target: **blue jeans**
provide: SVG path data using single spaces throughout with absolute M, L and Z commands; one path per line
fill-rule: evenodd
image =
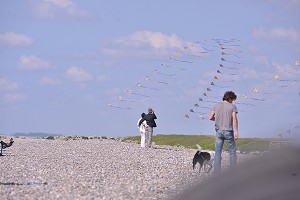
M 215 149 L 214 171 L 215 174 L 219 174 L 221 171 L 221 159 L 222 149 L 224 142 L 225 141 L 226 141 L 230 158 L 230 166 L 237 166 L 236 145 L 234 137 L 234 133 L 233 131 L 217 130 L 216 134 Z

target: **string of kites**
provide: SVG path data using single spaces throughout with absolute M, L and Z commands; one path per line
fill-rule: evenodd
M 155 92 L 160 90 L 160 86 L 168 86 L 169 82 L 166 80 L 178 76 L 178 73 L 187 70 L 182 66 L 193 64 L 200 58 L 202 58 L 212 52 L 220 52 L 220 61 L 211 81 L 203 94 L 188 112 L 184 115 L 186 118 L 202 120 L 207 119 L 208 114 L 213 106 L 209 103 L 219 103 L 222 97 L 215 94 L 221 89 L 224 93 L 224 89 L 232 87 L 232 86 L 240 74 L 241 56 L 240 44 L 235 44 L 240 40 L 234 39 L 212 39 L 202 42 L 198 42 L 192 43 L 181 49 L 177 50 L 176 55 L 169 56 L 169 61 L 165 61 L 161 62 L 161 66 L 152 70 L 151 76 L 143 76 L 143 82 L 136 83 L 136 89 L 126 89 L 126 96 L 120 95 L 116 97 L 116 104 L 111 102 L 107 103 L 109 107 L 119 109 L 132 109 L 132 106 L 127 106 L 141 103 L 149 98 L 148 92 Z M 251 95 L 242 94 L 242 101 L 236 102 L 234 103 L 240 105 L 253 107 L 256 103 L 265 101 L 265 95 L 276 95 L 276 91 L 272 92 L 270 85 L 272 81 L 272 89 L 278 87 L 283 88 L 287 87 L 291 83 L 300 81 L 297 76 L 300 75 L 300 70 L 290 66 L 285 68 L 285 73 L 291 75 L 286 78 L 281 78 L 285 75 L 276 74 L 269 80 L 258 86 L 251 89 Z M 300 66 L 300 61 L 298 59 L 292 64 L 296 67 Z M 123 107 L 121 103 L 127 103 Z
M 295 126 L 286 130 L 284 130 L 279 133 L 279 137 L 284 138 L 294 138 L 300 135 L 300 126 L 298 125 L 296 126 Z

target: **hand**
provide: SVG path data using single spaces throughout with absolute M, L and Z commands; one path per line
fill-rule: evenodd
M 237 140 L 239 137 L 238 131 L 236 131 L 234 135 L 234 139 Z

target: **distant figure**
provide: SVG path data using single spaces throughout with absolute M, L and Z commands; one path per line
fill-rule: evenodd
M 148 114 L 143 117 L 141 121 L 140 119 L 139 125 L 141 125 L 145 120 L 147 125 L 145 131 L 146 143 L 146 147 L 150 148 L 152 143 L 153 129 L 155 127 L 157 127 L 155 120 L 156 119 L 157 119 L 156 115 L 154 113 L 153 109 L 151 108 L 148 109 Z
M 210 120 L 215 121 L 216 138 L 215 145 L 215 153 L 214 170 L 215 174 L 219 174 L 221 171 L 221 158 L 222 148 L 225 140 L 228 146 L 228 150 L 230 157 L 230 166 L 237 166 L 236 145 L 235 140 L 237 140 L 239 136 L 238 131 L 238 125 L 237 112 L 238 114 L 237 108 L 232 102 L 236 100 L 237 97 L 234 92 L 228 91 L 224 93 L 223 102 L 214 106 L 210 114 Z
M 0 156 L 3 156 L 2 151 L 2 149 L 4 149 L 11 146 L 14 142 L 13 138 L 12 137 L 9 141 L 9 142 L 0 141 L 1 147 Z
M 142 118 L 139 119 L 137 125 L 139 129 L 141 136 L 141 147 L 145 147 L 146 135 L 145 137 L 146 127 L 148 126 L 145 120 L 140 124 L 140 122 L 146 114 L 144 113 L 142 113 L 141 116 Z

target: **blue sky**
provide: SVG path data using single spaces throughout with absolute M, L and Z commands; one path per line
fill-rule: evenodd
M 234 90 L 238 96 L 237 103 L 241 137 L 275 137 L 283 133 L 300 131 L 296 127 L 300 125 L 300 66 L 294 63 L 300 59 L 300 0 L 204 1 L 195 0 L 185 1 L 108 1 L 36 0 L 14 1 L 0 0 L 0 15 L 0 134 L 12 134 L 18 132 L 40 132 L 64 134 L 120 136 L 139 135 L 136 123 L 142 112 L 146 112 L 149 106 L 156 111 L 158 127 L 154 130 L 155 134 L 214 134 L 214 123 L 207 120 L 209 108 L 215 104 L 207 101 L 220 101 L 225 90 Z M 197 113 L 191 113 L 190 109 L 204 113 L 201 119 Z M 234 80 L 231 82 L 222 82 L 212 78 L 217 75 L 223 81 Z M 190 53 L 203 51 L 205 47 L 211 49 L 206 53 Z M 147 96 L 129 94 L 127 90 Z M 228 49 L 221 51 L 221 44 Z M 216 70 L 221 70 L 223 74 L 217 74 Z M 147 88 L 138 87 L 138 83 Z M 226 68 L 219 68 L 221 63 Z M 144 80 L 145 75 L 151 80 Z M 214 80 L 215 86 L 209 85 Z M 206 102 L 199 102 L 200 97 Z M 159 74 L 155 71 L 173 76 Z M 202 95 L 207 92 L 208 98 Z M 169 67 L 162 65 L 164 61 Z M 203 107 L 195 107 L 196 103 Z M 226 74 L 238 73 L 232 76 Z M 277 74 L 280 79 L 274 79 Z M 242 63 L 237 64 L 229 61 Z

